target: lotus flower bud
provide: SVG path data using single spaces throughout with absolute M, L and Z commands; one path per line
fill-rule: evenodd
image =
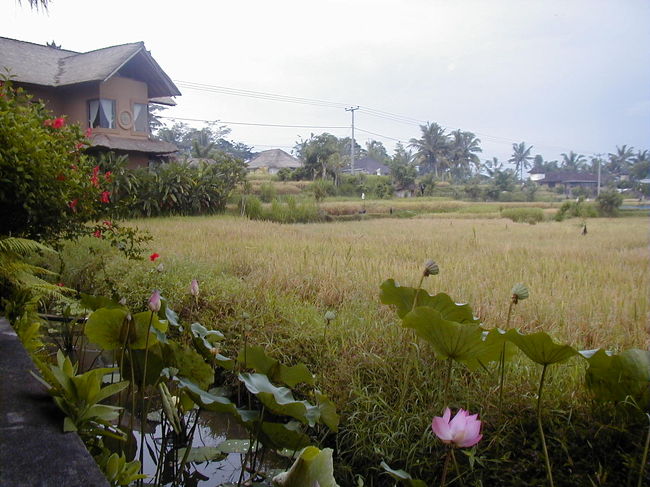
M 210 349 L 209 352 L 211 355 L 215 356 L 219 353 L 219 349 L 215 347 L 214 347 Z
M 439 268 L 437 263 L 432 260 L 427 260 L 425 263 L 425 268 L 423 274 L 426 277 L 430 275 L 435 275 L 439 274 Z
M 325 320 L 329 322 L 335 319 L 336 318 L 336 314 L 334 311 L 330 310 L 326 312 L 324 316 Z
M 196 279 L 192 279 L 190 284 L 189 289 L 190 294 L 196 297 L 199 295 L 199 285 L 197 280 Z
M 527 299 L 529 296 L 529 292 L 527 286 L 522 283 L 519 283 L 514 285 L 511 291 L 512 297 L 512 301 L 515 305 L 521 300 Z
M 149 308 L 152 312 L 156 312 L 160 311 L 161 305 L 161 298 L 159 290 L 155 290 L 152 294 L 148 302 L 148 306 Z

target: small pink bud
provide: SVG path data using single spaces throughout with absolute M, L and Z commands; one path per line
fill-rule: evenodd
M 160 310 L 161 306 L 161 298 L 159 290 L 155 290 L 152 294 L 148 302 L 148 306 L 151 311 L 153 312 L 157 312 Z
M 197 280 L 196 279 L 192 279 L 189 287 L 189 291 L 191 295 L 195 296 L 195 297 L 199 295 L 199 285 Z

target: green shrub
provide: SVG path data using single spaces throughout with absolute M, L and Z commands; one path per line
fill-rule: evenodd
M 614 189 L 602 192 L 596 199 L 597 206 L 600 213 L 604 216 L 612 217 L 617 215 L 620 207 L 623 202 L 623 196 Z
M 110 213 L 111 204 L 109 188 L 110 174 L 100 173 L 93 161 L 82 153 L 87 141 L 78 125 L 67 124 L 63 117 L 53 118 L 42 103 L 35 101 L 20 88 L 14 88 L 10 81 L 0 81 L 0 208 L 0 234 L 51 242 L 56 240 L 90 233 L 86 222 L 106 218 Z
M 514 222 L 525 222 L 531 224 L 535 224 L 544 220 L 544 214 L 541 208 L 508 208 L 501 211 L 501 216 L 504 218 L 508 218 Z
M 260 198 L 262 202 L 269 203 L 275 199 L 277 195 L 276 187 L 270 182 L 266 182 L 261 185 L 259 189 L 260 194 Z
M 325 180 L 315 180 L 310 187 L 316 201 L 322 201 L 325 197 L 332 196 L 336 196 L 337 191 L 335 186 L 333 182 Z
M 594 204 L 584 202 L 580 197 L 577 201 L 568 201 L 564 202 L 554 217 L 556 221 L 561 221 L 567 218 L 579 217 L 580 218 L 591 218 L 599 216 L 598 210 Z

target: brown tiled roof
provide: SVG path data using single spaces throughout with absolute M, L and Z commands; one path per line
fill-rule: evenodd
M 597 183 L 597 176 L 589 173 L 567 172 L 552 172 L 545 174 L 544 179 L 535 181 L 542 184 L 555 183 L 565 184 L 563 183 Z
M 7 69 L 15 81 L 44 86 L 58 87 L 93 81 L 106 81 L 122 70 L 128 70 L 133 74 L 134 64 L 130 61 L 136 61 L 138 65 L 136 69 L 139 77 L 149 85 L 149 97 L 158 97 L 177 96 L 182 94 L 145 48 L 142 42 L 132 43 L 108 47 L 84 53 L 80 53 L 7 38 L 0 37 L 0 70 Z

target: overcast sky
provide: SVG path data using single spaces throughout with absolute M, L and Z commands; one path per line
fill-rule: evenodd
M 650 0 L 443 0 L 254 0 L 246 1 L 52 0 L 47 13 L 30 10 L 27 0 L 0 0 L 0 35 L 42 44 L 53 40 L 66 49 L 82 52 L 123 43 L 143 41 L 159 64 L 177 84 L 183 94 L 166 116 L 245 123 L 339 127 L 345 128 L 311 128 L 232 125 L 231 139 L 253 145 L 257 151 L 278 147 L 289 150 L 299 138 L 326 131 L 339 136 L 349 135 L 351 118 L 344 106 L 362 106 L 355 114 L 356 139 L 362 146 L 369 139 L 381 140 L 391 152 L 396 141 L 419 137 L 418 123 L 436 122 L 451 130 L 458 128 L 474 132 L 482 140 L 483 158 L 509 159 L 513 142 L 524 141 L 550 160 L 570 150 L 586 154 L 613 152 L 618 144 L 650 149 Z M 186 82 L 334 102 L 337 106 L 290 103 L 190 89 Z M 375 116 L 371 109 L 397 115 Z

